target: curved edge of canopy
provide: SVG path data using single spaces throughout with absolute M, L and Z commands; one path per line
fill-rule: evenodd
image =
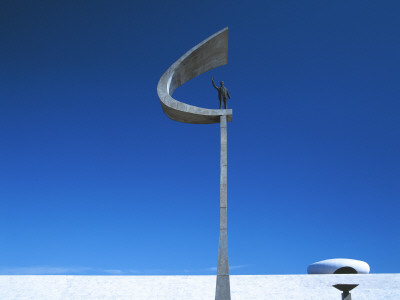
M 198 124 L 208 124 L 220 122 L 220 116 L 227 115 L 227 122 L 232 120 L 232 109 L 210 109 L 193 106 L 179 101 L 172 97 L 175 90 L 180 86 L 199 75 L 217 67 L 227 64 L 228 48 L 228 27 L 226 27 L 195 46 L 187 52 L 171 66 L 167 70 L 162 76 L 158 82 L 157 91 L 164 113 L 171 119 L 180 122 Z

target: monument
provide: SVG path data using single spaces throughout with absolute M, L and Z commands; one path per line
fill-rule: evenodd
M 228 91 L 224 86 L 222 81 L 220 88 L 216 87 L 213 79 L 212 82 L 214 86 L 218 91 L 220 103 L 220 109 L 210 109 L 193 106 L 179 101 L 172 97 L 175 90 L 181 85 L 197 76 L 217 67 L 227 64 L 228 44 L 228 28 L 224 28 L 197 45 L 187 52 L 171 66 L 167 70 L 160 79 L 157 87 L 157 91 L 164 113 L 171 119 L 182 123 L 205 124 L 220 123 L 221 140 L 220 173 L 220 225 L 218 255 L 217 274 L 215 300 L 231 300 L 230 289 L 227 234 L 227 122 L 232 120 L 232 110 L 226 107 L 227 96 L 230 98 Z M 222 102 L 224 102 L 225 109 L 221 109 Z
M 220 104 L 219 109 L 221 109 L 222 103 L 223 101 L 224 105 L 224 108 L 227 109 L 227 101 L 228 97 L 230 100 L 230 95 L 228 89 L 224 86 L 224 82 L 222 80 L 220 83 L 220 87 L 217 87 L 215 84 L 213 76 L 212 78 L 212 84 L 214 88 L 218 90 L 218 96 Z

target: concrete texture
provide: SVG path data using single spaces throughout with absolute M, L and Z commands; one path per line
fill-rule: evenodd
M 232 110 L 210 109 L 193 106 L 179 101 L 172 97 L 175 90 L 181 85 L 199 75 L 217 67 L 227 64 L 228 48 L 228 27 L 216 33 L 194 47 L 186 53 L 165 72 L 160 79 L 157 87 L 157 91 L 164 113 L 173 120 L 186 123 L 202 124 L 219 123 L 221 115 L 226 115 L 228 121 L 232 121 Z
M 227 117 L 224 115 L 220 117 L 221 142 L 220 157 L 220 225 L 219 242 L 218 253 L 217 276 L 215 300 L 230 300 L 231 298 L 230 290 L 229 271 L 228 253 L 227 230 Z
M 51 276 L 8 276 L 2 275 L 0 279 L 0 299 L 15 300 L 37 299 L 42 300 L 90 300 L 107 299 L 130 300 L 134 299 L 147 300 L 202 300 L 213 299 L 215 291 L 215 276 L 67 276 L 63 275 Z M 400 274 L 364 274 L 362 275 L 282 275 L 230 276 L 232 298 L 236 300 L 261 300 L 265 299 L 278 300 L 341 300 L 341 292 L 331 285 L 339 283 L 359 283 L 358 287 L 351 291 L 352 300 L 368 300 L 375 299 L 396 300 L 400 299 Z

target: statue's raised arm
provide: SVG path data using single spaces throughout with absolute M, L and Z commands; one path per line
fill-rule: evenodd
M 213 76 L 212 79 L 212 83 L 214 88 L 218 90 L 220 89 L 215 85 L 214 78 Z

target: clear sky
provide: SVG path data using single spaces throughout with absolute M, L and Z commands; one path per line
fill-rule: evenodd
M 219 224 L 219 124 L 196 125 L 174 122 L 163 114 L 156 92 L 157 83 L 164 71 L 190 48 L 226 26 L 230 29 L 228 65 L 203 74 L 178 89 L 173 96 L 185 103 L 216 109 L 219 104 L 210 79 L 224 80 L 232 98 L 227 105 L 233 109 L 233 122 L 228 124 L 228 237 L 231 274 L 302 274 L 310 263 L 329 258 L 351 258 L 367 261 L 374 273 L 400 273 L 400 203 L 400 83 L 400 1 L 281 1 L 29 1 L 7 0 L 0 4 L 0 274 L 126 274 L 143 275 L 216 274 Z

